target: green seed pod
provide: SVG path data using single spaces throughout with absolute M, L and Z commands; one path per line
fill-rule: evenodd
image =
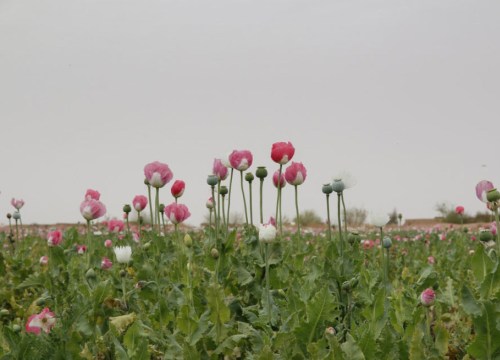
M 219 253 L 217 249 L 216 248 L 212 248 L 211 251 L 211 255 L 214 259 L 218 259 L 219 255 Z
M 246 181 L 251 183 L 254 179 L 254 177 L 253 173 L 249 172 L 247 172 L 245 176 L 245 179 Z
M 493 235 L 490 230 L 486 230 L 484 229 L 480 231 L 479 236 L 479 240 L 483 242 L 487 242 L 493 240 Z
M 323 193 L 329 195 L 327 194 L 331 194 L 334 191 L 333 188 L 332 184 L 328 183 L 329 184 L 324 184 L 322 187 L 322 191 Z
M 487 198 L 488 202 L 495 202 L 499 200 L 500 200 L 500 192 L 495 188 L 496 189 L 489 190 L 487 193 Z
M 258 167 L 257 166 L 256 175 L 257 177 L 262 180 L 267 177 L 268 173 L 266 167 L 262 166 Z
M 219 181 L 217 176 L 215 175 L 208 175 L 207 180 L 207 184 L 211 186 L 214 186 L 218 184 L 218 180 Z
M 163 213 L 165 208 L 165 205 L 164 204 L 160 204 L 158 209 L 159 211 L 159 213 Z
M 389 249 L 392 245 L 392 241 L 390 237 L 386 236 L 383 239 L 383 246 L 385 249 Z
M 15 324 L 12 326 L 12 330 L 17 333 L 21 331 L 21 326 L 17 324 Z
M 334 179 L 333 183 L 332 184 L 333 191 L 334 191 L 337 193 L 342 193 L 345 188 L 345 186 L 342 180 L 340 179 Z
M 132 210 L 131 206 L 128 204 L 127 204 L 123 206 L 123 212 L 125 212 L 127 214 L 131 212 Z
M 220 187 L 220 193 L 222 196 L 226 196 L 224 195 L 228 194 L 228 190 L 227 186 L 224 186 L 224 185 Z
M 123 270 L 120 270 L 119 274 L 121 278 L 122 277 L 123 278 L 127 276 L 127 271 Z
M 7 218 L 10 219 L 12 218 L 12 215 L 9 213 L 7 213 Z

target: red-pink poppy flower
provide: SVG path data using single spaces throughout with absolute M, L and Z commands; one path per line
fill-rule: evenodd
M 42 256 L 39 261 L 40 265 L 47 265 L 49 260 L 48 256 Z
M 431 265 L 435 264 L 435 258 L 433 256 L 429 256 L 427 259 L 429 264 Z
M 219 180 L 220 181 L 224 180 L 227 178 L 228 174 L 228 169 L 223 163 L 221 159 L 214 159 L 213 168 L 213 174 L 216 175 Z
M 157 161 L 147 164 L 144 168 L 144 174 L 147 180 L 150 185 L 156 188 L 161 188 L 167 184 L 173 177 L 173 174 L 168 165 L 166 164 Z
M 462 206 L 457 206 L 455 209 L 456 214 L 461 215 L 464 213 L 464 207 Z
M 434 290 L 431 288 L 426 288 L 421 294 L 420 298 L 420 302 L 425 306 L 430 306 L 434 303 L 436 295 L 435 294 Z
M 483 202 L 488 203 L 487 198 L 487 192 L 495 188 L 492 182 L 485 180 L 481 180 L 476 186 L 476 194 L 477 198 Z
M 275 187 L 278 187 L 278 183 L 282 189 L 286 184 L 285 177 L 283 173 L 281 173 L 281 177 L 279 182 L 278 180 L 279 174 L 279 170 L 277 170 L 273 175 L 273 183 Z
M 55 325 L 56 321 L 56 318 L 54 313 L 50 311 L 50 309 L 45 307 L 40 314 L 35 314 L 30 316 L 26 324 L 26 332 L 33 333 L 39 335 L 43 329 L 43 331 L 48 334 Z
M 56 230 L 48 233 L 47 238 L 47 242 L 49 247 L 58 246 L 62 241 L 62 233 L 60 230 Z
M 81 203 L 80 207 L 80 211 L 82 215 L 86 220 L 91 221 L 103 216 L 106 212 L 106 208 L 104 204 L 98 200 L 92 199 L 88 200 L 86 200 Z
M 139 212 L 144 210 L 146 207 L 148 203 L 148 200 L 146 196 L 142 195 L 138 195 L 136 196 L 135 196 L 132 203 L 135 210 Z
M 76 245 L 76 248 L 77 254 L 81 255 L 87 252 L 87 246 L 85 245 Z
M 207 200 L 206 204 L 206 207 L 209 209 L 213 209 L 214 207 L 214 201 L 212 197 L 211 197 Z
M 112 266 L 113 265 L 110 259 L 106 257 L 103 257 L 101 263 L 101 269 L 106 270 L 110 269 Z
M 182 204 L 178 204 L 174 202 L 174 203 L 171 204 L 165 207 L 164 212 L 167 217 L 173 224 L 177 224 L 181 223 L 187 219 L 191 215 L 186 205 Z
M 108 223 L 108 231 L 113 232 L 118 232 L 116 233 L 123 231 L 124 227 L 124 222 L 120 220 L 116 219 L 111 219 Z
M 181 180 L 176 180 L 173 184 L 171 188 L 171 193 L 174 198 L 178 198 L 182 196 L 184 192 L 185 188 L 185 182 Z
M 24 200 L 20 199 L 11 198 L 11 205 L 18 210 L 19 210 L 23 207 L 25 203 Z
M 307 171 L 303 164 L 299 162 L 292 162 L 290 166 L 289 165 L 285 171 L 285 178 L 288 183 L 295 186 L 297 185 L 301 185 L 305 180 L 307 176 Z
M 295 151 L 295 149 L 291 143 L 292 142 L 277 142 L 272 145 L 271 153 L 271 157 L 273 161 L 279 164 L 283 165 L 289 162 L 293 158 Z
M 234 150 L 229 156 L 229 161 L 232 167 L 233 168 L 240 171 L 244 171 L 248 169 L 252 164 L 253 160 L 253 156 L 251 152 L 247 150 Z
M 106 241 L 105 239 L 104 246 L 107 248 L 111 248 L 113 244 L 112 245 L 112 240 L 108 239 Z
M 94 199 L 95 200 L 100 200 L 100 193 L 97 191 L 92 189 L 88 189 L 85 195 L 85 199 L 88 200 Z

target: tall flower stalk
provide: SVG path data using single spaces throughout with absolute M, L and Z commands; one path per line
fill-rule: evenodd
M 272 318 L 272 307 L 269 276 L 270 268 L 269 264 L 270 254 L 270 244 L 275 240 L 276 236 L 276 230 L 275 226 L 270 223 L 266 224 L 261 224 L 259 230 L 259 242 L 265 244 L 265 272 L 266 290 L 266 294 L 267 312 L 269 324 L 271 324 Z
M 342 261 L 342 265 L 341 269 L 343 275 L 344 261 L 344 256 L 343 249 L 344 241 L 342 231 L 341 212 L 342 194 L 345 188 L 345 183 L 340 179 L 338 178 L 333 180 L 332 187 L 333 191 L 337 192 L 337 215 L 338 221 L 339 243 L 339 247 L 340 257 Z
M 273 175 L 273 181 L 277 189 L 276 215 L 276 220 L 279 225 L 279 229 L 280 237 L 282 236 L 282 220 L 281 203 L 282 189 L 285 185 L 285 180 L 283 176 L 282 175 L 282 166 L 284 166 L 280 164 L 279 170 Z
M 158 235 L 161 231 L 160 227 L 161 227 L 159 211 L 159 206 L 160 202 L 159 197 L 159 189 L 163 187 L 172 180 L 173 174 L 168 165 L 157 161 L 145 165 L 144 170 L 144 174 L 148 184 L 156 189 L 155 208 L 155 213 L 151 212 L 152 218 L 154 214 L 154 222 L 157 224 L 153 224 L 153 230 L 155 225 L 157 225 L 157 229 Z
M 154 229 L 155 225 L 155 220 L 154 222 L 155 217 L 153 211 L 152 205 L 151 186 L 147 180 L 146 178 L 144 181 L 144 182 L 147 187 L 148 197 L 149 208 L 150 214 L 150 220 L 151 228 Z M 140 216 L 138 213 L 138 221 L 140 227 Z
M 303 184 L 307 176 L 307 171 L 303 164 L 299 162 L 292 162 L 292 164 L 286 169 L 285 174 L 285 178 L 288 183 L 294 186 L 295 190 L 295 201 L 296 213 L 297 231 L 297 235 L 300 240 L 300 216 L 298 202 L 298 185 Z
M 252 183 L 254 179 L 254 175 L 250 172 L 248 172 L 245 176 L 245 180 L 248 182 L 249 186 L 249 205 L 250 219 L 250 223 L 253 227 L 253 208 L 252 189 Z
M 277 142 L 272 145 L 271 152 L 271 157 L 273 161 L 280 165 L 277 177 L 278 177 L 278 183 L 281 184 L 282 166 L 288 163 L 294 157 L 295 149 L 291 142 Z M 281 205 L 281 201 L 282 193 L 281 186 L 277 186 L 277 192 L 276 215 L 276 222 L 279 218 L 279 222 L 280 236 L 282 236 L 282 228 Z M 273 178 L 274 181 L 274 175 Z
M 260 186 L 259 197 L 260 199 L 259 203 L 260 207 L 260 221 L 261 225 L 263 222 L 263 189 L 264 179 L 267 177 L 268 173 L 266 168 L 262 166 L 257 168 L 256 172 L 256 176 L 259 178 L 260 182 Z
M 231 167 L 230 173 L 230 177 L 228 194 L 228 198 L 227 215 L 226 231 L 226 235 L 230 234 L 229 233 L 229 223 L 231 218 L 230 217 L 230 213 L 231 197 L 232 185 L 234 169 L 232 168 Z
M 246 199 L 245 194 L 243 183 L 243 171 L 240 171 L 240 181 L 242 194 L 244 210 L 245 214 L 245 218 L 246 224 L 247 226 L 249 223 L 248 216 Z
M 333 241 L 332 240 L 331 226 L 330 205 L 330 195 L 333 191 L 333 187 L 329 182 L 328 184 L 324 184 L 322 188 L 322 192 L 326 195 L 327 218 L 328 232 L 327 230 L 329 242 Z

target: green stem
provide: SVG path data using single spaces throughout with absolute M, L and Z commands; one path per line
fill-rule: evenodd
M 282 230 L 281 211 L 281 192 L 282 186 L 281 182 L 282 164 L 280 164 L 278 176 L 277 187 L 277 193 L 276 212 L 276 216 L 275 218 L 277 223 L 277 225 L 279 221 L 280 236 L 281 238 L 282 234 Z
M 300 218 L 299 214 L 298 197 L 298 187 L 299 186 L 295 185 L 295 203 L 296 211 L 297 229 L 297 235 L 300 241 Z
M 142 231 L 141 220 L 140 222 L 141 218 L 140 211 L 137 211 L 138 221 L 139 238 L 142 239 Z
M 263 188 L 264 178 L 260 178 L 260 223 L 263 224 Z
M 344 199 L 343 193 L 342 191 L 341 196 L 343 212 L 344 228 L 345 234 L 347 234 L 347 216 L 345 204 Z
M 19 220 L 21 231 L 21 239 L 24 239 L 24 233 L 22 219 L 21 217 Z
M 497 238 L 496 242 L 497 244 L 497 257 L 500 261 L 500 228 L 499 223 L 500 223 L 499 219 L 498 206 L 495 206 L 494 210 L 495 216 L 495 220 L 497 232 L 496 234 Z
M 250 222 L 253 227 L 253 208 L 252 191 L 252 181 L 249 181 L 249 202 L 250 218 Z
M 389 248 L 387 248 L 386 251 L 385 268 L 385 285 L 386 289 L 389 289 L 389 260 L 390 262 L 389 255 Z
M 227 225 L 226 221 L 225 206 L 225 196 L 224 194 L 221 198 L 222 212 L 223 221 L 223 225 L 225 226 Z
M 127 212 L 126 217 L 127 233 L 129 238 L 131 238 L 130 228 L 129 223 L 129 215 Z
M 16 241 L 19 241 L 19 234 L 18 225 L 18 221 L 16 218 L 15 222 L 16 234 Z
M 327 212 L 327 216 L 328 232 L 328 236 L 330 243 L 332 240 L 331 225 L 330 208 L 330 204 L 329 200 L 330 194 L 326 194 Z
M 151 187 L 151 185 L 149 184 L 147 184 L 148 197 L 149 201 L 150 219 L 151 226 L 154 230 L 154 215 L 152 207 Z M 139 220 L 140 222 L 140 219 Z
M 90 268 L 91 247 L 91 224 L 90 220 L 87 220 L 87 230 L 86 245 L 87 249 L 86 253 L 87 259 L 87 269 Z
M 159 207 L 159 203 L 160 205 L 159 196 L 159 189 L 158 187 L 154 189 L 156 189 L 155 206 L 155 220 L 157 227 L 157 233 L 159 236 L 160 232 L 160 226 Z
M 125 287 L 126 289 L 125 282 L 125 276 L 122 276 L 122 292 L 124 308 L 127 308 L 126 293 Z M 124 270 L 125 272 L 126 270 L 126 265 Z
M 343 275 L 344 258 L 343 251 L 343 238 L 342 233 L 341 214 L 341 193 L 337 193 L 338 197 L 337 205 L 338 221 L 339 240 L 340 258 L 341 256 L 342 265 L 341 270 L 342 270 L 341 274 Z
M 266 285 L 267 305 L 267 312 L 269 323 L 270 325 L 271 323 L 271 299 L 270 290 L 269 269 L 269 243 L 266 242 L 265 247 L 265 273 Z
M 219 205 L 220 204 L 213 204 L 216 205 L 213 209 L 214 213 L 215 223 L 215 232 L 216 246 L 218 249 L 218 245 L 219 227 L 219 215 L 217 211 L 216 210 Z M 211 186 L 211 190 L 212 196 L 215 202 L 215 186 Z
M 240 181 L 242 194 L 244 207 L 245 213 L 246 226 L 247 224 L 248 226 L 248 217 L 246 199 L 244 190 L 243 179 L 243 171 L 240 171 Z
M 218 219 L 217 219 L 220 225 L 221 216 L 220 215 L 221 211 L 220 198 L 221 198 L 220 191 L 221 182 L 219 179 L 217 186 L 217 213 Z
M 229 233 L 228 230 L 230 219 L 230 212 L 231 196 L 232 188 L 233 174 L 234 170 L 235 169 L 231 168 L 230 178 L 228 196 L 228 201 L 227 216 L 226 231 L 226 235 L 227 237 Z

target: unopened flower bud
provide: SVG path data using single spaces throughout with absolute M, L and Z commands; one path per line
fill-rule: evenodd
M 345 185 L 341 179 L 334 179 L 333 183 L 332 184 L 333 191 L 334 191 L 337 193 L 342 193 L 345 188 Z
M 357 231 L 353 231 L 349 233 L 348 237 L 348 241 L 350 244 L 359 243 L 360 243 L 361 238 L 358 232 Z
M 164 213 L 165 206 L 164 204 L 160 204 L 158 209 L 159 211 L 159 213 Z
M 17 324 L 14 324 L 12 328 L 12 330 L 16 333 L 20 332 L 21 330 L 21 326 Z
M 132 209 L 130 205 L 128 204 L 127 204 L 123 206 L 123 212 L 127 214 L 130 213 Z
M 336 335 L 336 332 L 334 328 L 330 326 L 325 329 L 325 336 L 330 337 L 332 337 Z
M 211 186 L 214 186 L 218 184 L 218 180 L 219 181 L 217 176 L 215 175 L 208 175 L 207 180 L 207 184 Z
M 256 175 L 257 177 L 262 180 L 267 177 L 268 173 L 266 167 L 262 166 L 258 167 L 257 166 Z
M 126 271 L 122 269 L 122 271 L 121 269 L 119 273 L 120 277 L 124 278 L 122 277 L 126 277 L 127 273 Z
M 88 280 L 92 280 L 96 278 L 96 275 L 94 269 L 90 268 L 91 269 L 88 269 L 85 275 L 85 276 Z
M 219 253 L 217 249 L 216 248 L 212 248 L 211 251 L 211 255 L 214 259 L 218 259 L 219 255 Z
M 385 249 L 389 249 L 392 245 L 392 241 L 390 237 L 386 236 L 383 239 L 383 246 Z
M 148 180 L 146 177 L 144 180 L 144 184 L 148 186 L 150 185 Z
M 7 213 L 7 218 L 10 219 L 12 218 L 12 215 L 9 213 Z
M 188 234 L 187 233 L 184 237 L 184 243 L 188 248 L 191 247 L 193 242 L 191 236 Z
M 254 177 L 253 173 L 249 172 L 247 172 L 245 176 L 245 179 L 246 181 L 251 183 L 254 179 Z
M 420 296 L 420 300 L 421 304 L 427 307 L 433 305 L 433 304 L 435 300 L 435 293 L 433 289 L 432 288 L 428 288 L 422 292 Z
M 324 184 L 322 187 L 322 192 L 327 195 L 332 193 L 333 192 L 333 188 L 332 184 L 328 183 L 329 184 Z
M 227 186 L 221 186 L 220 189 L 220 193 L 222 196 L 226 196 L 224 195 L 228 194 L 228 190 Z

